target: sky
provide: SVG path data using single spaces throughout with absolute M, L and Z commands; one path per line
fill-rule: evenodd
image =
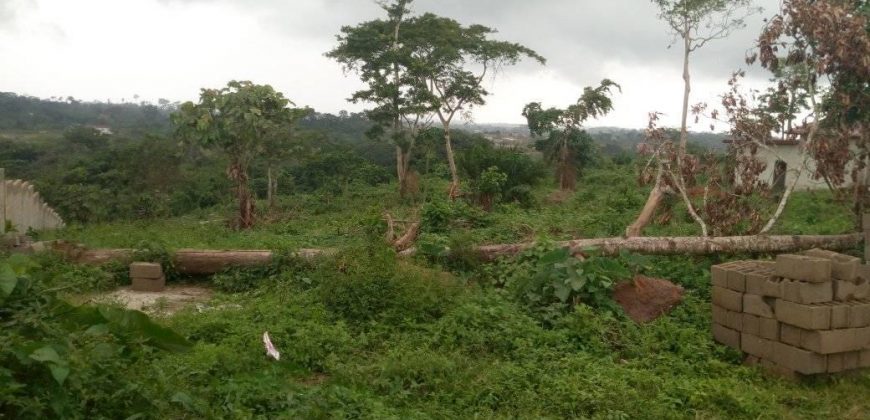
M 81 100 L 119 101 L 196 100 L 200 89 L 221 87 L 232 79 L 272 85 L 300 106 L 309 106 L 321 112 L 360 111 L 366 106 L 347 103 L 347 98 L 362 86 L 355 74 L 346 74 L 341 66 L 323 55 L 335 46 L 340 28 L 383 16 L 383 12 L 373 0 L 0 0 L 0 90 L 46 98 L 72 96 Z M 652 111 L 662 112 L 664 125 L 678 126 L 682 102 L 682 52 L 680 46 L 669 48 L 674 38 L 666 24 L 658 18 L 656 6 L 647 0 L 417 0 L 411 5 L 414 13 L 432 12 L 467 24 L 478 23 L 498 29 L 497 38 L 521 43 L 548 58 L 545 67 L 531 61 L 506 69 L 485 84 L 490 93 L 486 105 L 475 109 L 471 117 L 475 123 L 525 123 L 520 111 L 529 102 L 541 102 L 546 106 L 566 107 L 577 100 L 584 86 L 596 85 L 606 77 L 622 85 L 622 93 L 615 95 L 614 112 L 587 125 L 644 128 Z M 693 90 L 691 102 L 717 103 L 733 70 L 749 69 L 749 85 L 763 83 L 767 75 L 746 65 L 744 59 L 763 23 L 763 19 L 775 13 L 780 0 L 754 0 L 764 11 L 747 19 L 746 26 L 726 39 L 712 42 L 692 55 Z M 709 121 L 692 128 L 703 131 Z

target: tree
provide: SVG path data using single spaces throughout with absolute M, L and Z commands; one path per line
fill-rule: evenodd
M 683 46 L 683 76 L 684 84 L 680 136 L 677 152 L 677 165 L 682 167 L 682 161 L 685 156 L 688 139 L 688 118 L 691 87 L 690 60 L 691 54 L 711 41 L 727 37 L 735 30 L 744 27 L 744 19 L 759 9 L 749 9 L 750 0 L 651 0 L 660 10 L 659 17 L 667 23 L 674 32 L 675 38 L 681 38 Z M 663 178 L 661 174 L 656 174 L 655 183 L 646 204 L 635 222 L 627 228 L 626 235 L 630 237 L 639 235 L 652 218 L 661 200 L 665 194 L 665 187 L 662 182 Z
M 434 111 L 443 128 L 446 153 L 452 179 L 449 195 L 453 198 L 458 196 L 460 180 L 451 142 L 451 124 L 457 115 L 468 116 L 474 106 L 485 105 L 485 97 L 490 93 L 481 85 L 488 75 L 493 75 L 503 67 L 516 64 L 526 56 L 544 64 L 546 60 L 534 51 L 519 44 L 489 39 L 496 30 L 480 25 L 464 26 L 455 20 L 428 13 L 410 20 L 406 24 L 403 45 L 410 57 L 409 74 L 411 81 L 410 91 L 417 93 L 427 108 Z
M 291 109 L 290 120 L 276 126 L 265 134 L 263 144 L 263 154 L 265 158 L 267 168 L 267 199 L 270 208 L 274 208 L 282 165 L 294 157 L 298 157 L 303 151 L 305 145 L 298 140 L 295 130 L 297 122 L 313 112 L 311 108 Z
M 748 58 L 747 63 L 757 62 L 774 74 L 776 86 L 769 91 L 778 93 L 788 104 L 785 112 L 778 112 L 766 103 L 759 107 L 768 119 L 792 121 L 799 113 L 805 115 L 800 132 L 803 136 L 801 165 L 797 169 L 793 183 L 787 186 L 773 215 L 761 232 L 768 232 L 782 214 L 798 180 L 807 172 L 816 179 L 825 179 L 831 187 L 842 185 L 849 176 L 854 184 L 854 210 L 858 227 L 868 199 L 866 171 L 870 157 L 870 147 L 866 133 L 870 125 L 870 57 L 870 5 L 865 1 L 843 0 L 814 1 L 810 0 L 785 0 L 777 14 L 768 21 L 759 38 L 756 52 Z M 723 102 L 731 118 L 733 135 L 742 141 L 737 144 L 750 147 L 767 147 L 746 128 L 765 120 L 761 117 L 752 118 L 760 113 L 757 109 L 749 111 L 743 96 L 733 93 Z M 814 162 L 814 168 L 810 171 L 807 164 Z
M 552 164 L 556 164 L 556 176 L 562 191 L 575 189 L 577 175 L 582 175 L 582 168 L 593 162 L 593 139 L 582 127 L 588 119 L 606 115 L 614 108 L 610 96 L 612 88 L 620 89 L 619 85 L 608 79 L 604 79 L 598 88 L 585 87 L 583 93 L 576 103 L 563 110 L 554 108 L 543 109 L 540 103 L 534 102 L 526 105 L 522 113 L 527 119 L 531 134 L 544 137 L 536 143 L 536 147 L 544 152 L 545 158 Z
M 178 112 L 172 114 L 172 121 L 177 136 L 183 140 L 197 143 L 204 147 L 217 149 L 225 153 L 230 160 L 226 171 L 227 175 L 235 184 L 235 192 L 239 208 L 237 227 L 247 229 L 253 226 L 255 206 L 251 191 L 248 186 L 249 168 L 253 161 L 262 155 L 264 143 L 268 134 L 293 122 L 297 113 L 289 107 L 292 103 L 269 85 L 257 85 L 247 81 L 230 81 L 226 87 L 219 89 L 202 89 L 199 103 L 189 102 L 182 104 Z
M 375 124 L 369 135 L 375 138 L 387 138 L 395 145 L 396 165 L 400 193 L 403 197 L 412 192 L 410 177 L 412 155 L 418 133 L 430 125 L 432 120 L 431 109 L 423 102 L 419 91 L 410 88 L 411 82 L 409 75 L 409 54 L 404 37 L 404 29 L 407 25 L 408 5 L 414 0 L 397 0 L 392 3 L 382 5 L 388 16 L 387 20 L 380 19 L 342 28 L 337 38 L 340 44 L 326 55 L 342 64 L 346 71 L 355 71 L 368 88 L 355 92 L 349 100 L 354 103 L 365 102 L 374 104 L 374 108 L 365 113 Z

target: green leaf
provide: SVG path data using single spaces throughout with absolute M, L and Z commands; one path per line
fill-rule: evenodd
M 121 332 L 134 334 L 149 340 L 153 346 L 169 351 L 178 352 L 182 352 L 190 350 L 191 344 L 183 337 L 168 328 L 159 325 L 153 322 L 147 315 L 142 312 L 108 307 L 100 307 L 99 312 L 110 324 Z
M 45 346 L 39 349 L 38 349 L 32 353 L 29 357 L 34 360 L 41 362 L 46 362 L 61 363 L 60 357 L 56 350 L 50 346 Z
M 567 301 L 571 293 L 571 289 L 564 285 L 558 284 L 554 286 L 554 293 L 557 298 L 563 303 Z
M 57 382 L 62 387 L 70 372 L 70 369 L 66 366 L 51 364 L 49 367 L 51 371 L 53 377 Z
M 0 293 L 2 293 L 3 297 L 7 297 L 11 295 L 18 283 L 18 276 L 8 264 L 0 265 Z

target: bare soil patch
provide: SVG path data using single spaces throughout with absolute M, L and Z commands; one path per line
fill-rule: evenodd
M 111 292 L 94 297 L 91 301 L 104 302 L 116 302 L 129 309 L 142 311 L 150 315 L 167 316 L 174 314 L 185 307 L 210 300 L 213 293 L 211 289 L 198 286 L 181 285 L 177 286 L 167 286 L 163 292 L 142 292 L 134 291 L 129 287 L 124 287 Z
M 683 288 L 667 280 L 647 277 L 638 275 L 630 282 L 621 283 L 615 287 L 614 298 L 623 308 L 629 317 L 638 323 L 650 322 L 671 311 L 675 306 L 681 302 L 683 294 Z

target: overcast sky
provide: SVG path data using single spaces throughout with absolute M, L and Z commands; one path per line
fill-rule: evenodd
M 323 112 L 358 111 L 364 107 L 345 101 L 361 82 L 322 54 L 334 47 L 339 28 L 383 15 L 373 0 L 0 0 L 0 90 L 41 97 L 70 96 L 85 100 L 155 99 L 194 100 L 202 87 L 219 87 L 234 79 L 272 85 L 297 103 Z M 644 127 L 649 111 L 662 111 L 667 125 L 678 125 L 682 90 L 680 48 L 667 49 L 672 37 L 649 0 L 416 0 L 412 8 L 415 13 L 432 12 L 467 23 L 479 23 L 499 29 L 499 39 L 521 42 L 549 59 L 545 67 L 530 62 L 506 70 L 486 85 L 491 92 L 487 105 L 474 110 L 475 123 L 524 123 L 520 112 L 526 103 L 539 100 L 546 106 L 564 107 L 576 100 L 584 86 L 597 84 L 604 77 L 620 82 L 624 92 L 616 97 L 614 113 L 588 125 L 595 126 Z M 766 11 L 749 19 L 747 28 L 698 50 L 693 57 L 694 86 L 692 102 L 716 102 L 733 70 L 746 67 L 743 60 L 765 17 L 774 13 L 779 0 L 755 0 Z M 755 79 L 763 81 L 764 73 L 754 72 Z

